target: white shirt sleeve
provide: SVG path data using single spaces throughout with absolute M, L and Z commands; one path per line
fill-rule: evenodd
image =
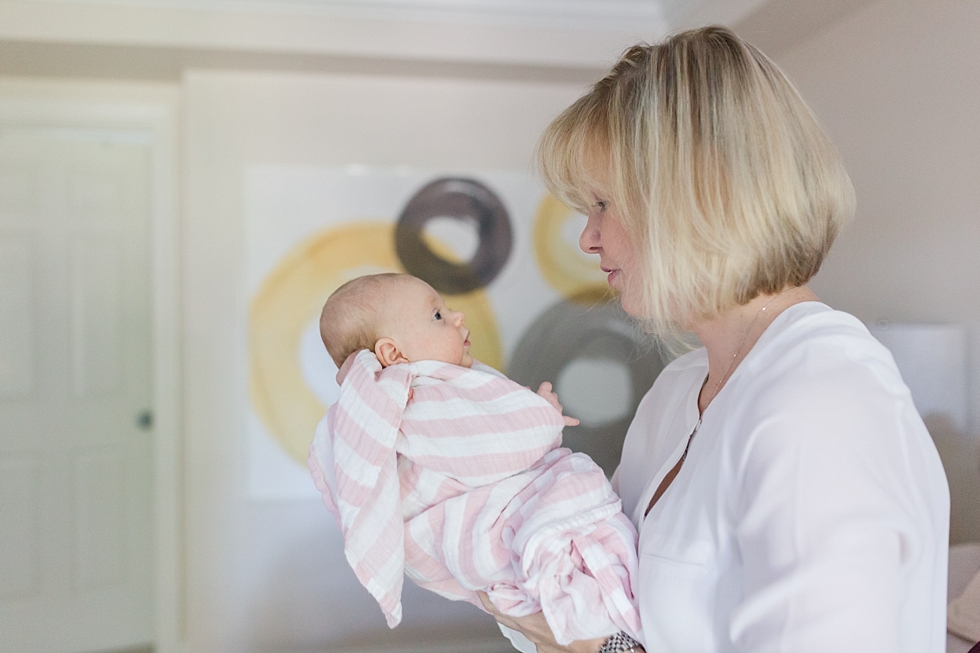
M 756 424 L 748 439 L 733 507 L 736 540 L 744 565 L 744 596 L 732 615 L 731 636 L 738 649 L 749 652 L 893 652 L 901 649 L 899 642 L 902 598 L 908 590 L 904 566 L 916 554 L 918 531 L 908 516 L 916 495 L 893 470 L 902 469 L 903 441 L 895 404 L 880 392 L 861 393 L 862 379 L 836 380 L 810 376 L 812 387 L 773 391 L 755 407 L 759 412 L 745 422 Z

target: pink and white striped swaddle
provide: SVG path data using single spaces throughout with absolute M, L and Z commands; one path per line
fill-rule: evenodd
M 498 610 L 518 617 L 542 610 L 559 643 L 611 634 L 623 629 L 637 638 L 640 622 L 630 582 L 636 568 L 635 531 L 600 468 L 586 455 L 560 448 L 563 417 L 544 399 L 480 363 L 469 369 L 429 360 L 382 369 L 373 353 L 359 352 L 334 404 L 317 427 L 308 462 L 325 503 L 342 527 L 347 558 L 358 578 L 379 603 L 391 628 L 401 622 L 401 592 L 404 573 L 419 585 L 454 600 L 465 600 L 481 606 L 475 590 L 485 590 Z

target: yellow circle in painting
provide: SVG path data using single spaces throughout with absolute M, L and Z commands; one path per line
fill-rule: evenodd
M 251 303 L 249 319 L 249 391 L 255 411 L 270 433 L 293 459 L 305 464 L 315 427 L 327 409 L 304 381 L 300 359 L 301 338 L 308 325 L 317 318 L 327 297 L 344 282 L 363 274 L 387 271 L 404 272 L 394 249 L 394 224 L 362 222 L 330 229 L 308 238 L 285 256 L 265 280 Z M 459 296 L 444 296 L 448 305 L 464 312 L 471 335 L 473 356 L 492 367 L 501 368 L 502 354 L 497 328 L 486 293 L 480 290 Z
M 550 285 L 568 299 L 579 302 L 588 297 L 609 295 L 610 291 L 606 283 L 604 274 L 599 266 L 598 260 L 590 260 L 577 250 L 572 248 L 562 236 L 562 229 L 566 222 L 574 215 L 574 211 L 551 195 L 546 195 L 540 203 L 535 217 L 534 230 L 534 249 L 539 268 L 543 276 Z

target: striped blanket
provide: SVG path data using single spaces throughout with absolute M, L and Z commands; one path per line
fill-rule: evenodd
M 630 583 L 636 569 L 635 531 L 600 468 L 585 455 L 560 447 L 563 416 L 544 399 L 480 363 L 469 369 L 429 360 L 383 369 L 370 351 L 360 352 L 342 385 L 340 396 L 317 427 L 308 463 L 325 503 L 343 530 L 346 556 L 357 577 L 379 603 L 391 628 L 400 623 L 403 576 L 447 598 L 481 605 L 475 590 L 485 590 L 499 611 L 518 617 L 542 610 L 559 643 L 608 635 L 621 630 L 639 637 L 639 617 Z

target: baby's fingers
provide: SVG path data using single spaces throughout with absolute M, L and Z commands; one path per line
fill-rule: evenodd
M 552 390 L 552 384 L 546 381 L 540 384 L 537 394 L 550 403 L 559 413 L 563 413 L 563 406 L 559 403 L 557 395 Z M 575 426 L 579 424 L 579 420 L 574 418 L 563 415 L 564 423 L 567 426 Z
M 557 396 L 552 389 L 552 384 L 546 381 L 541 383 L 536 393 L 561 411 Z

